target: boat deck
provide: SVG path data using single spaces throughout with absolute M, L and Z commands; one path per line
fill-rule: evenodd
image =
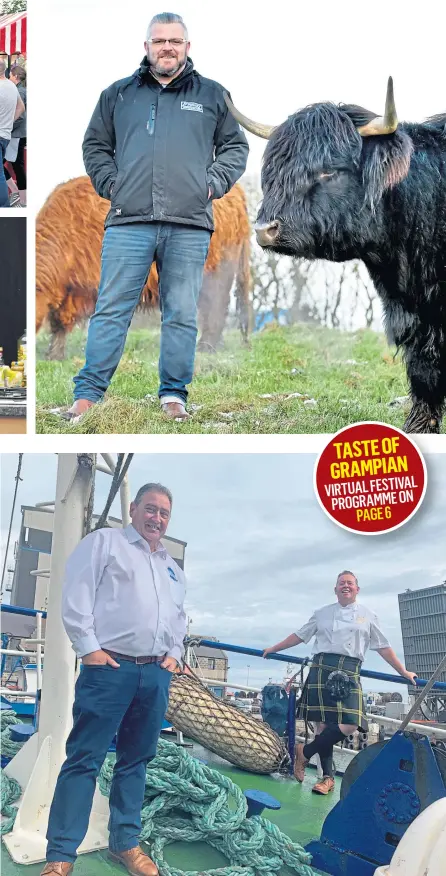
M 327 797 L 312 794 L 311 790 L 316 780 L 316 771 L 310 768 L 302 785 L 291 779 L 253 774 L 234 768 L 218 757 L 194 745 L 193 754 L 205 760 L 207 764 L 225 774 L 243 790 L 254 789 L 265 791 L 278 799 L 281 803 L 281 809 L 277 811 L 264 810 L 264 814 L 295 842 L 305 845 L 312 839 L 319 837 L 324 819 L 339 797 L 341 779 L 337 777 L 335 791 Z M 169 865 L 185 870 L 202 870 L 227 866 L 228 862 L 220 852 L 203 843 L 174 843 L 165 848 L 165 858 Z M 105 851 L 79 856 L 75 869 L 76 876 L 122 876 L 124 870 L 110 862 Z M 42 864 L 24 865 L 15 864 L 10 858 L 6 848 L 2 845 L 1 860 L 1 868 L 2 876 L 17 876 L 18 872 L 30 876 L 36 876 L 41 872 Z

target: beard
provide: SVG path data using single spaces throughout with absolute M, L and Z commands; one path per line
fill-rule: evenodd
M 166 70 L 162 63 L 157 62 L 153 64 L 149 57 L 150 70 L 158 77 L 171 77 L 178 73 L 184 66 L 187 58 L 179 59 L 174 56 L 168 56 L 168 59 L 176 62 L 172 68 L 168 70 Z

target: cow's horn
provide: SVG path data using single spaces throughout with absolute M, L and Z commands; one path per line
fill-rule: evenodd
M 378 117 L 373 119 L 365 125 L 358 128 L 360 135 L 364 137 L 379 135 L 386 135 L 394 133 L 398 126 L 398 121 L 394 99 L 393 84 L 393 78 L 389 77 L 388 82 L 384 117 Z
M 276 127 L 254 122 L 239 112 L 233 104 L 228 95 L 224 93 L 225 102 L 234 118 L 247 130 L 260 137 L 268 140 Z

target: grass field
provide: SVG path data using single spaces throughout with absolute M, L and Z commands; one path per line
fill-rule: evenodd
M 71 404 L 72 378 L 82 365 L 86 334 L 79 328 L 68 338 L 67 359 L 63 362 L 43 361 L 49 338 L 41 333 L 38 340 L 37 387 L 37 428 L 38 433 L 266 433 L 310 433 L 333 432 L 350 423 L 363 420 L 380 420 L 402 427 L 409 404 L 394 401 L 408 393 L 404 365 L 380 334 L 367 330 L 349 333 L 301 324 L 290 327 L 271 327 L 252 337 L 249 347 L 243 347 L 237 331 L 225 334 L 225 350 L 216 354 L 197 354 L 194 381 L 190 388 L 189 409 L 193 415 L 186 423 L 165 421 L 157 400 L 159 329 L 132 330 L 129 334 L 124 355 L 104 402 L 96 406 L 76 425 L 69 425 L 50 410 Z

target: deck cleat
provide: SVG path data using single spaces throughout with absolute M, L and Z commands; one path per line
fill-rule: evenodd
M 247 818 L 257 815 L 261 815 L 265 808 L 273 810 L 277 810 L 281 808 L 281 803 L 277 799 L 265 792 L 250 789 L 245 791 L 244 794 L 248 802 Z
M 11 741 L 24 743 L 36 732 L 36 730 L 32 724 L 26 724 L 18 724 L 11 726 L 10 731 L 10 735 Z

